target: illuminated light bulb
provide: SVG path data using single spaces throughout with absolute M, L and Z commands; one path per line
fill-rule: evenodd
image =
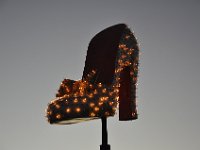
M 123 48 L 127 46 L 125 44 L 121 44 L 121 48 Z
M 90 98 L 93 98 L 94 97 L 93 93 L 91 93 L 87 96 Z
M 91 73 L 96 74 L 96 71 L 94 70 L 91 71 L 93 72 Z
M 76 97 L 78 97 L 78 92 L 75 92 L 73 96 Z
M 82 100 L 82 103 L 86 103 L 87 101 L 86 97 L 85 99 L 84 97 Z
M 119 65 L 120 67 L 124 67 L 125 64 L 124 63 L 120 63 Z
M 76 109 L 76 113 L 77 111 L 79 113 L 81 110 L 78 106 Z
M 61 107 L 59 106 L 61 105 L 57 104 L 54 106 L 58 109 Z
M 102 93 L 106 93 L 107 91 L 106 87 L 105 89 L 104 87 L 102 90 Z
M 123 69 L 119 67 L 119 69 L 118 67 L 115 71 L 115 73 L 118 73 L 122 71 Z
M 103 102 L 99 102 L 98 104 L 99 106 L 103 105 Z
M 109 116 L 109 112 L 105 112 L 105 116 Z
M 107 101 L 109 98 L 110 97 L 104 97 L 104 101 Z
M 98 94 L 98 92 L 95 88 L 94 93 L 94 94 Z
M 68 107 L 66 110 L 66 113 L 70 113 L 71 111 L 70 107 L 69 109 Z
M 103 101 L 107 101 L 109 97 L 101 97 L 98 99 L 102 102 Z
M 132 115 L 133 117 L 137 114 L 133 112 Z
M 102 83 L 98 83 L 98 87 L 102 87 Z
M 113 92 L 109 92 L 109 96 L 112 96 L 113 94 Z
M 116 86 L 118 89 L 120 87 L 120 83 L 117 83 Z
M 131 36 L 127 35 L 126 34 L 125 39 L 129 39 L 130 37 Z
M 116 96 L 115 99 L 117 102 L 119 100 L 119 96 Z
M 78 103 L 78 99 L 76 97 L 73 102 L 76 103 Z
M 134 49 L 130 48 L 129 53 L 131 53 L 131 55 L 134 51 Z
M 57 119 L 60 119 L 61 117 L 60 113 L 59 115 L 58 113 L 56 116 Z
M 84 96 L 84 92 L 82 92 L 78 94 L 81 96 Z
M 93 85 L 91 84 L 88 86 L 91 88 L 93 88 Z
M 118 64 L 121 64 L 123 62 L 122 59 L 119 59 L 118 62 Z
M 87 77 L 90 78 L 91 76 L 92 75 L 88 74 Z
M 126 51 L 129 49 L 126 47 L 124 47 L 123 50 Z
M 131 62 L 127 61 L 123 64 L 126 66 L 132 65 L 131 64 Z
M 123 59 L 127 57 L 127 56 L 123 54 L 124 55 L 121 55 L 122 60 Z
M 118 87 L 117 89 L 116 87 L 114 90 L 115 93 L 118 93 L 119 91 Z
M 91 117 L 94 117 L 95 115 L 94 111 L 93 113 L 92 111 L 90 114 Z
M 47 113 L 48 115 L 52 115 L 52 111 L 48 111 Z
M 80 85 L 79 90 L 83 90 L 83 86 L 81 86 Z
M 129 51 L 128 54 L 129 55 L 130 55 L 134 52 Z
M 138 62 L 134 62 L 134 67 L 138 67 Z
M 91 102 L 89 105 L 90 107 L 94 107 L 95 105 L 95 104 Z
M 100 97 L 99 100 L 100 101 L 102 102 L 104 99 L 104 97 Z
M 96 111 L 99 111 L 99 107 L 96 107 L 95 106 L 94 111 L 98 112 Z
M 111 107 L 114 103 L 115 102 L 109 102 L 109 104 Z

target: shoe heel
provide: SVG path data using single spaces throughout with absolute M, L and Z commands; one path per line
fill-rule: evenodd
M 132 83 L 131 79 L 131 67 L 129 66 L 123 69 L 120 75 L 120 79 L 119 96 L 119 120 L 121 121 L 132 120 L 137 119 L 137 114 L 135 98 L 135 88 L 136 88 L 134 84 Z
M 119 120 L 129 120 L 127 119 L 131 118 L 132 111 L 131 106 L 131 92 L 130 75 L 130 67 L 127 67 L 123 69 L 120 75 L 120 79 L 119 96 Z
M 118 101 L 119 107 L 119 119 L 120 121 L 133 120 L 137 119 L 136 98 L 136 87 L 138 72 L 138 60 L 139 54 L 138 56 L 139 49 L 137 45 L 137 42 L 131 31 L 127 28 L 124 33 L 124 34 L 121 39 L 118 52 L 116 70 L 116 78 L 118 78 L 118 82 L 116 79 L 116 83 L 119 83 L 119 91 L 118 95 L 119 97 Z

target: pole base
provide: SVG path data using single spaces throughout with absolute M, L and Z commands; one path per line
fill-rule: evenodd
M 100 150 L 110 150 L 110 145 L 100 145 Z

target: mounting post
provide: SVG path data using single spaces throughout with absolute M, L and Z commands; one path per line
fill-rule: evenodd
M 107 126 L 107 118 L 106 117 L 102 117 L 101 119 L 102 125 L 102 145 L 100 145 L 100 150 L 110 150 L 110 144 L 109 146 L 108 141 Z

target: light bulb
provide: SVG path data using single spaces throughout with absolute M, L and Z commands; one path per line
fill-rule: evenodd
M 82 100 L 82 103 L 86 103 L 87 101 L 86 97 L 85 99 L 84 97 Z
M 109 116 L 109 112 L 105 112 L 105 116 Z
M 59 115 L 58 113 L 56 116 L 57 119 L 60 119 L 61 117 L 60 113 Z
M 76 103 L 78 103 L 78 99 L 76 97 L 73 102 Z
M 95 105 L 92 101 L 89 105 L 90 107 L 94 107 Z
M 87 96 L 90 98 L 93 98 L 94 94 L 93 96 L 93 93 L 91 93 Z
M 61 107 L 59 106 L 61 105 L 57 104 L 54 106 L 58 109 Z
M 95 94 L 99 93 L 98 92 L 95 88 L 94 93 Z
M 91 117 L 94 117 L 95 115 L 94 111 L 93 113 L 92 111 L 90 114 Z
M 77 111 L 79 113 L 81 110 L 78 106 L 76 109 L 76 113 Z
M 109 92 L 109 96 L 112 96 L 113 94 L 113 92 Z
M 70 113 L 71 111 L 70 107 L 69 109 L 68 107 L 66 110 L 67 113 Z
M 102 83 L 98 83 L 98 87 L 102 87 Z
M 103 105 L 103 102 L 99 102 L 98 104 L 99 106 Z
M 99 107 L 95 107 L 94 109 L 96 112 L 99 111 Z
M 102 93 L 106 93 L 107 91 L 107 89 L 105 87 L 103 90 L 102 88 Z
M 114 102 L 109 102 L 109 105 L 112 106 Z

